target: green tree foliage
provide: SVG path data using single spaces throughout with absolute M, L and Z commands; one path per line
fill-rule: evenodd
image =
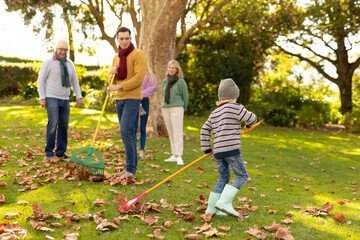
M 214 104 L 216 97 L 216 92 L 207 92 L 208 90 L 215 89 L 220 79 L 232 77 L 240 88 L 240 101 L 244 104 L 248 103 L 251 95 L 250 91 L 252 83 L 257 80 L 258 74 L 262 68 L 268 50 L 273 46 L 276 39 L 281 33 L 286 33 L 292 29 L 292 27 L 298 24 L 297 9 L 291 1 L 274 1 L 262 0 L 250 1 L 242 0 L 230 5 L 226 5 L 217 17 L 212 18 L 207 28 L 202 30 L 200 34 L 192 38 L 187 46 L 186 52 L 183 52 L 181 58 L 186 65 L 185 70 L 188 81 L 192 90 L 192 103 L 199 108 L 191 108 L 197 111 L 201 111 L 207 109 Z
M 337 85 L 340 93 L 341 107 L 341 111 L 345 116 L 346 125 L 350 128 L 351 122 L 351 114 L 353 106 L 352 97 L 352 79 L 355 71 L 360 64 L 360 56 L 356 53 L 356 49 L 355 45 L 359 43 L 360 17 L 360 1 L 356 0 L 316 0 L 311 2 L 304 8 L 303 23 L 297 31 L 279 41 L 278 46 L 286 53 L 296 57 L 308 63 L 327 79 Z

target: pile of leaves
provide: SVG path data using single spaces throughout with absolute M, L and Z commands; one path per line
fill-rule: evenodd
M 17 224 L 6 222 L 2 223 L 0 223 L 0 239 L 2 240 L 6 240 L 21 239 L 25 237 L 27 233 L 27 231 Z

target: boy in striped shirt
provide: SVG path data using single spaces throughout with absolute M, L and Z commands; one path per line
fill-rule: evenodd
M 235 82 L 231 79 L 222 79 L 218 89 L 218 96 L 219 100 L 216 104 L 217 108 L 212 112 L 207 120 L 203 125 L 201 129 L 200 136 L 201 150 L 206 153 L 212 153 L 217 162 L 218 166 L 219 177 L 215 186 L 214 191 L 209 194 L 208 205 L 205 213 L 210 214 L 225 215 L 229 214 L 233 216 L 239 217 L 239 213 L 233 208 L 232 202 L 239 189 L 246 183 L 248 176 L 244 163 L 240 149 L 240 131 L 242 123 L 249 127 L 256 122 L 256 115 L 248 110 L 242 105 L 235 102 L 239 96 L 239 89 Z M 229 185 L 230 175 L 230 167 L 234 173 L 235 179 L 233 183 Z M 211 137 L 212 139 L 212 147 L 211 144 Z

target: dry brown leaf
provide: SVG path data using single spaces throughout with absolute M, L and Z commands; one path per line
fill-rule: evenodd
M 290 218 L 286 218 L 282 220 L 281 219 L 281 223 L 286 224 L 292 224 L 293 222 L 294 221 Z
M 79 236 L 79 233 L 67 233 L 66 235 L 65 233 L 64 240 L 77 240 Z
M 344 223 L 346 220 L 345 216 L 343 215 L 345 214 L 340 213 L 336 213 L 332 216 L 335 221 L 339 223 Z
M 267 233 L 256 227 L 251 227 L 246 231 L 245 232 L 254 237 L 258 239 L 266 239 L 267 235 Z
M 231 226 L 224 225 L 220 225 L 219 227 L 218 225 L 218 229 L 225 232 L 229 232 L 231 230 Z
M 97 207 L 101 207 L 105 205 L 106 203 L 107 202 L 103 199 L 96 199 L 93 203 L 93 205 Z
M 200 219 L 204 222 L 211 222 L 212 219 L 214 215 L 212 214 L 202 214 L 200 217 Z
M 274 223 L 271 224 L 273 225 L 265 226 L 264 225 L 264 229 L 270 232 L 275 232 L 281 227 L 282 227 L 281 225 L 274 222 Z
M 158 222 L 158 217 L 154 216 L 144 216 L 146 217 L 143 217 L 140 219 L 148 225 L 151 226 Z
M 6 198 L 4 194 L 0 194 L 0 205 L 6 203 Z
M 294 238 L 289 231 L 289 229 L 287 228 L 282 227 L 278 228 L 275 234 L 275 239 L 280 240 L 294 240 Z
M 21 228 L 22 227 L 17 224 L 5 223 L 0 223 L 0 239 L 10 239 L 8 240 L 17 239 L 23 239 L 26 235 L 27 234 L 26 230 Z
M 184 236 L 184 239 L 191 240 L 199 240 L 203 237 L 202 236 L 196 233 L 190 233 L 192 234 L 188 234 Z
M 163 225 L 165 228 L 169 228 L 175 223 L 173 222 L 174 221 L 168 220 L 164 222 Z
M 153 231 L 153 235 L 155 239 L 158 239 L 161 240 L 166 238 L 162 235 L 161 234 L 161 229 L 156 229 Z

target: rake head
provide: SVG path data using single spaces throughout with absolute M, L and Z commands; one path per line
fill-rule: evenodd
M 101 152 L 97 151 L 95 148 L 90 146 L 90 147 L 83 148 L 76 151 L 72 154 L 70 161 L 86 169 L 93 175 L 103 176 L 105 167 L 104 160 Z

